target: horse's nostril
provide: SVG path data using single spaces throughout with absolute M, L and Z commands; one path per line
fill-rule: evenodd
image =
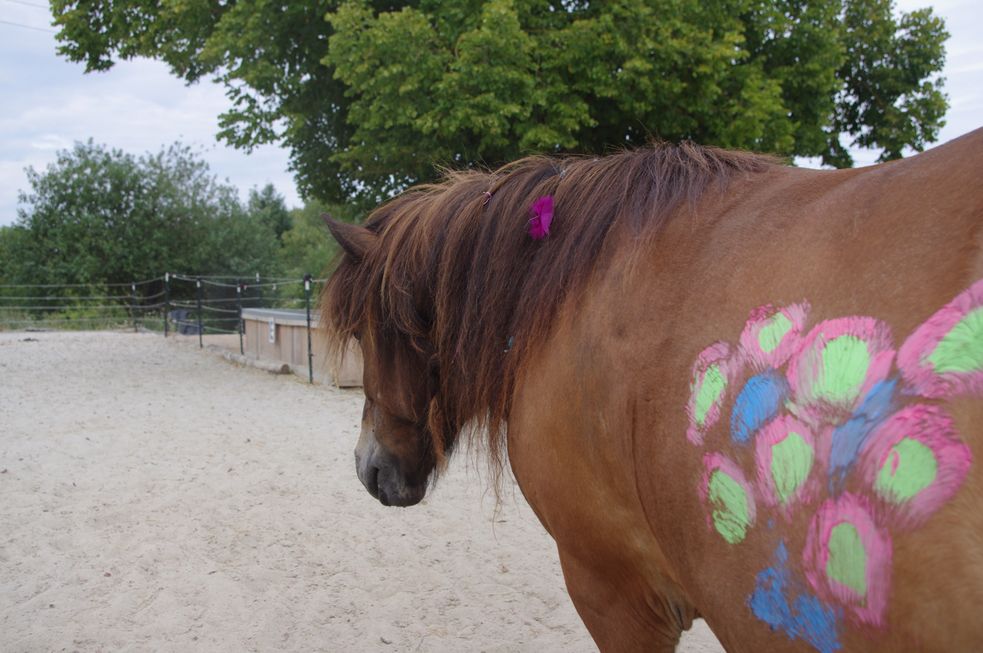
M 367 470 L 366 487 L 370 494 L 374 497 L 379 498 L 379 484 L 378 480 L 379 474 L 379 468 L 373 465 Z

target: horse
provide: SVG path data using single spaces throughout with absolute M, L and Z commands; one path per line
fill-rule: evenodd
M 915 156 L 858 169 L 808 171 L 765 156 L 686 144 L 662 144 L 600 156 L 531 156 L 493 171 L 450 171 L 442 181 L 409 189 L 373 211 L 362 226 L 325 218 L 343 253 L 321 296 L 322 319 L 337 350 L 356 338 L 364 358 L 364 410 L 355 455 L 357 475 L 370 494 L 386 505 L 409 506 L 421 500 L 461 441 L 483 446 L 497 484 L 508 466 L 528 503 L 555 542 L 568 594 L 601 651 L 671 651 L 695 618 L 703 617 L 727 651 L 970 651 L 983 646 L 983 375 L 983 129 Z

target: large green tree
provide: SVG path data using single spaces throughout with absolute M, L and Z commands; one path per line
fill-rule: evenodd
M 445 0 L 283 3 L 263 0 L 197 2 L 126 0 L 53 0 L 61 53 L 93 70 L 106 70 L 119 58 L 146 56 L 163 60 L 188 83 L 210 76 L 225 86 L 232 106 L 222 115 L 220 137 L 238 148 L 279 141 L 288 147 L 301 193 L 330 201 L 376 199 L 415 182 L 433 179 L 438 166 L 495 165 L 531 152 L 600 152 L 656 137 L 820 158 L 830 165 L 850 166 L 849 145 L 879 150 L 881 159 L 897 158 L 907 148 L 919 150 L 936 137 L 947 105 L 941 80 L 946 32 L 942 21 L 928 9 L 897 15 L 891 0 Z
M 217 182 L 205 162 L 187 147 L 175 144 L 159 152 L 138 157 L 88 141 L 58 153 L 57 160 L 42 171 L 27 169 L 30 191 L 21 192 L 17 223 L 0 230 L 0 278 L 4 283 L 101 285 L 124 284 L 171 272 L 222 273 L 273 269 L 278 246 L 275 230 L 265 220 L 266 212 L 250 213 L 239 199 L 236 188 Z

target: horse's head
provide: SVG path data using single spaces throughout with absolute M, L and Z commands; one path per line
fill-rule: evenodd
M 326 217 L 329 228 L 346 254 L 334 273 L 325 291 L 322 309 L 334 339 L 343 348 L 352 336 L 359 341 L 363 360 L 363 388 L 365 396 L 360 435 L 355 448 L 356 472 L 366 489 L 384 505 L 407 506 L 416 504 L 424 497 L 430 477 L 442 452 L 434 446 L 430 423 L 431 409 L 438 383 L 431 345 L 427 337 L 426 320 L 412 301 L 397 307 L 382 297 L 382 285 L 393 281 L 386 276 L 393 272 L 382 246 L 383 237 L 374 229 L 336 221 Z

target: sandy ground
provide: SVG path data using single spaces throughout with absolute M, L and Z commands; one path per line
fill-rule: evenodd
M 553 545 L 517 491 L 507 493 L 499 512 L 477 465 L 462 457 L 422 505 L 406 510 L 382 508 L 357 482 L 352 455 L 361 408 L 361 393 L 305 384 L 301 379 L 234 366 L 213 353 L 150 334 L 96 333 L 0 333 L 0 651 L 495 651 L 576 652 L 596 650 L 566 594 Z M 694 653 L 722 650 L 701 621 L 679 649 Z

